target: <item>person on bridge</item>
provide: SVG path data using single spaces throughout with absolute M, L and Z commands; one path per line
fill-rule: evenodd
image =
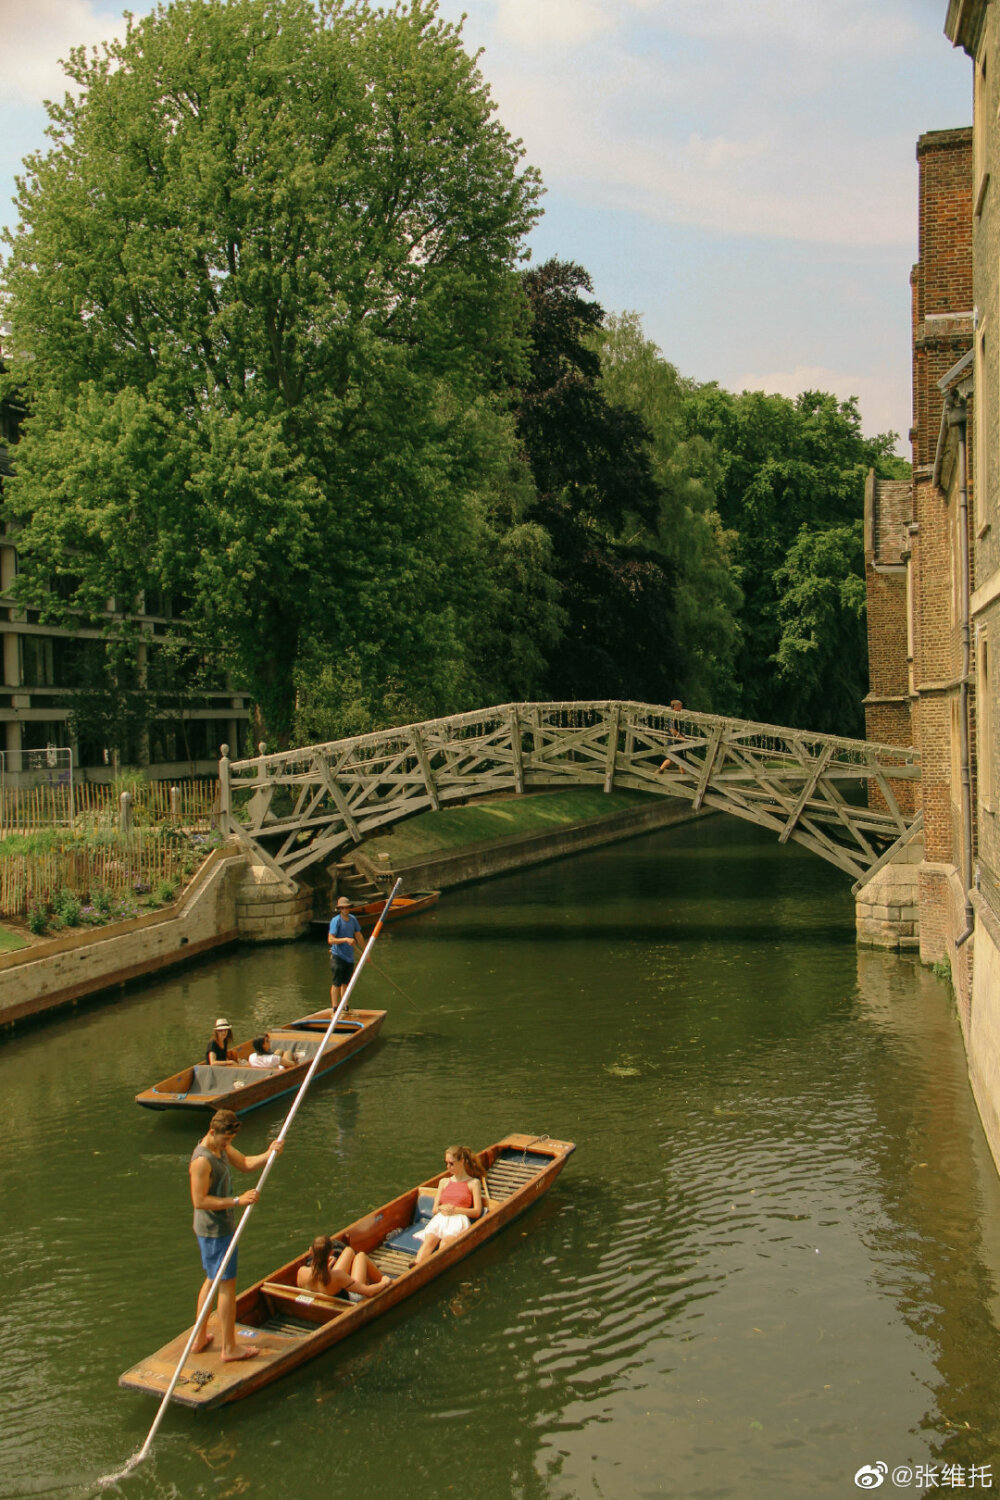
M 337 902 L 337 909 L 329 924 L 328 939 L 331 961 L 331 1007 L 335 1011 L 352 976 L 355 957 L 355 946 L 362 952 L 365 945 L 359 922 L 351 913 L 349 900 L 342 895 Z
M 690 768 L 680 761 L 675 761 L 668 755 L 657 768 L 657 774 L 661 774 L 670 769 L 678 769 L 686 773 Z M 668 732 L 671 737 L 678 739 L 684 738 L 674 719 L 668 726 Z M 674 715 L 683 710 L 683 704 L 681 700 L 675 699 L 670 701 L 670 707 Z
M 258 1195 L 256 1188 L 234 1195 L 232 1191 L 231 1168 L 249 1173 L 264 1165 L 271 1151 L 280 1154 L 284 1146 L 283 1140 L 275 1139 L 265 1152 L 248 1158 L 234 1148 L 233 1140 L 241 1125 L 237 1116 L 229 1110 L 219 1110 L 212 1115 L 208 1132 L 197 1145 L 190 1159 L 189 1172 L 191 1197 L 194 1210 L 193 1228 L 198 1241 L 205 1278 L 198 1297 L 197 1310 L 200 1315 L 212 1284 L 235 1233 L 235 1207 L 256 1203 Z M 259 1350 L 238 1345 L 235 1322 L 236 1302 L 235 1290 L 238 1254 L 234 1253 L 218 1286 L 217 1315 L 222 1338 L 221 1357 L 224 1362 L 257 1357 Z M 203 1327 L 199 1343 L 193 1347 L 192 1353 L 202 1353 L 214 1340 Z

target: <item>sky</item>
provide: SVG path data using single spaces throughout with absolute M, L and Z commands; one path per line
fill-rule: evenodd
M 463 0 L 440 0 L 441 15 L 456 22 L 465 10 L 464 36 L 493 92 L 500 118 L 544 178 L 546 211 L 529 244 L 535 262 L 553 255 L 584 265 L 606 312 L 637 311 L 645 331 L 683 375 L 736 390 L 755 388 L 791 395 L 810 387 L 859 398 L 865 432 L 897 431 L 904 454 L 910 418 L 910 269 L 916 257 L 916 140 L 922 132 L 971 124 L 972 63 L 944 37 L 945 0 Z M 0 0 L 0 225 L 15 226 L 14 178 L 24 154 L 44 145 L 45 98 L 62 97 L 63 77 L 58 61 L 73 45 L 98 43 L 125 28 L 116 0 Z M 136 16 L 152 10 L 151 0 L 130 0 Z

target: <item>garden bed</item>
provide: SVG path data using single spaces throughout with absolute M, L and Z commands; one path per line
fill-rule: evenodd
M 171 903 L 207 857 L 222 841 L 218 834 L 193 832 L 170 825 L 121 832 L 88 833 L 54 830 L 0 839 L 0 917 L 16 933 L 22 922 L 34 937 L 48 936 L 67 928 L 99 927 L 128 920 Z

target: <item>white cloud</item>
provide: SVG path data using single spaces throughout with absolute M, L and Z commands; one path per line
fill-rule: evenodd
M 650 221 L 691 226 L 729 235 L 749 235 L 864 247 L 911 243 L 915 218 L 913 183 L 884 152 L 873 152 L 868 141 L 832 136 L 823 121 L 804 122 L 798 131 L 766 114 L 748 121 L 742 133 L 726 127 L 711 135 L 684 128 L 684 116 L 648 111 L 646 127 L 623 128 L 618 102 L 629 93 L 636 114 L 646 114 L 637 100 L 640 84 L 608 69 L 603 88 L 582 88 L 567 78 L 551 77 L 542 91 L 534 75 L 496 79 L 502 119 L 524 140 L 529 159 L 541 167 L 542 175 L 584 203 L 638 213 Z M 912 145 L 907 144 L 905 161 L 912 160 Z
M 786 59 L 798 53 L 817 57 L 826 66 L 833 55 L 850 58 L 884 56 L 898 57 L 901 51 L 927 37 L 928 25 L 915 15 L 912 0 L 883 0 L 874 8 L 869 0 L 713 0 L 710 4 L 691 0 L 491 0 L 479 0 L 482 10 L 493 9 L 497 33 L 504 41 L 531 52 L 554 43 L 574 46 L 607 33 L 622 31 L 638 24 L 649 30 L 711 43 L 727 50 L 747 44 L 777 48 Z M 941 34 L 941 17 L 935 7 L 938 0 L 929 0 L 927 22 Z
M 604 0 L 497 0 L 496 15 L 498 36 L 515 46 L 532 51 L 557 45 L 575 46 L 588 41 L 614 27 L 616 22 L 612 7 Z
M 935 0 L 777 0 L 479 0 L 466 22 L 466 35 L 485 48 L 482 64 L 505 124 L 521 139 L 545 180 L 587 206 L 604 205 L 641 215 L 650 223 L 669 223 L 719 232 L 846 246 L 913 246 L 915 220 L 913 144 L 919 129 L 963 123 L 960 117 L 941 119 L 936 95 L 922 92 L 916 81 L 922 67 L 950 68 L 960 78 L 967 60 L 951 55 Z
M 828 63 L 831 54 L 869 57 L 899 54 L 935 30 L 939 38 L 943 28 L 943 8 L 931 0 L 925 18 L 918 18 L 911 0 L 882 0 L 874 7 L 869 0 L 715 0 L 710 4 L 693 3 L 689 0 L 625 0 L 626 4 L 672 32 L 729 46 L 749 42 L 779 48 L 786 58 L 798 51 L 818 55 Z
M 898 369 L 893 367 L 874 374 L 844 373 L 821 366 L 797 366 L 787 371 L 775 371 L 767 374 L 745 373 L 728 382 L 736 390 L 757 390 L 794 398 L 807 389 L 830 392 L 842 400 L 858 397 L 863 429 L 868 436 L 890 430 L 901 431 L 900 451 L 908 452 L 907 433 L 908 422 L 902 424 L 900 419 L 910 408 L 910 373 L 908 364 L 900 364 Z
M 114 36 L 124 34 L 125 26 L 121 12 L 98 9 L 86 0 L 0 0 L 0 32 L 4 41 L 0 50 L 0 94 L 27 104 L 36 104 L 47 98 L 61 99 L 69 82 L 59 63 L 77 45 L 93 46 Z

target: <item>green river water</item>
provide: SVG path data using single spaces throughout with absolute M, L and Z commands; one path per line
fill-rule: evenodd
M 1000 1191 L 969 1092 L 951 989 L 914 961 L 855 948 L 849 881 L 816 858 L 720 817 L 447 894 L 435 913 L 382 936 L 374 960 L 410 994 L 409 1005 L 370 968 L 358 986 L 358 1003 L 389 1009 L 382 1039 L 308 1096 L 240 1247 L 241 1287 L 291 1257 L 320 1229 L 333 1229 L 439 1169 L 445 1145 L 485 1145 L 513 1129 L 573 1139 L 579 1147 L 549 1196 L 474 1257 L 349 1342 L 243 1403 L 211 1413 L 169 1411 L 150 1459 L 114 1492 L 129 1497 L 471 1497 L 483 1500 L 669 1496 L 778 1500 L 856 1494 L 860 1466 L 912 1467 L 906 1487 L 885 1476 L 881 1493 L 924 1494 L 927 1469 L 1000 1485 Z M 326 1003 L 326 947 L 307 942 L 227 955 L 154 985 L 23 1033 L 0 1045 L 0 1497 L 88 1493 L 142 1444 L 156 1403 L 116 1388 L 118 1373 L 190 1323 L 200 1278 L 185 1171 L 198 1126 L 136 1108 L 133 1093 L 198 1054 L 218 1013 L 243 1036 Z M 253 1153 L 281 1126 L 281 1104 L 247 1115 L 240 1147 Z

